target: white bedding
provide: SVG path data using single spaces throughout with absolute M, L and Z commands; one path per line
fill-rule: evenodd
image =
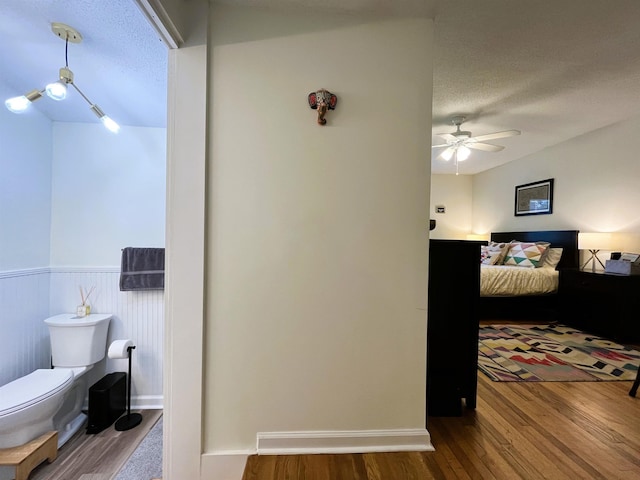
M 553 293 L 557 292 L 559 273 L 555 268 L 548 266 L 537 268 L 528 268 L 515 266 L 499 265 L 481 265 L 481 282 L 480 297 L 499 296 L 508 296 L 539 295 Z

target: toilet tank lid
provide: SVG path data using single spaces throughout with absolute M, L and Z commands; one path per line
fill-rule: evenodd
M 82 317 L 78 317 L 76 314 L 66 314 L 61 314 L 50 317 L 44 320 L 47 325 L 54 326 L 92 326 L 102 322 L 110 320 L 113 314 L 92 314 Z
M 38 369 L 28 375 L 15 380 L 1 387 L 0 388 L 0 416 L 19 410 L 37 402 L 55 393 L 73 381 L 74 375 L 72 370 L 68 369 Z

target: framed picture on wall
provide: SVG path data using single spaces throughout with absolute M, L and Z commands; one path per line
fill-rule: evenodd
M 554 179 L 549 179 L 521 185 L 515 187 L 515 216 L 533 215 L 540 214 L 551 214 L 553 207 L 553 193 Z

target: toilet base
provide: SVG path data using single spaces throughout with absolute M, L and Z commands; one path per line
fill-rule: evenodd
M 58 448 L 62 447 L 72 436 L 82 428 L 87 419 L 87 414 L 81 413 L 66 425 L 64 429 L 58 432 Z

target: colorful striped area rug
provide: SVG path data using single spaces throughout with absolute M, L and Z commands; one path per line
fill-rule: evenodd
M 494 381 L 521 381 L 532 382 L 555 381 L 569 382 L 576 381 L 631 381 L 635 380 L 640 360 L 640 352 L 605 339 L 559 324 L 548 325 L 495 325 L 480 327 L 479 346 L 479 369 Z

